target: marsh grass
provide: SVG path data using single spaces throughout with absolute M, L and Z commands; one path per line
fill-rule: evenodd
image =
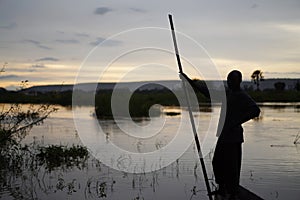
M 125 187 L 124 183 L 129 183 L 129 190 L 134 194 L 128 199 L 145 199 L 144 195 L 150 192 L 155 195 L 160 188 L 160 181 L 165 178 L 176 179 L 181 179 L 180 174 L 185 173 L 199 177 L 195 175 L 199 169 L 199 162 L 188 168 L 183 161 L 178 160 L 172 164 L 167 168 L 149 173 L 128 173 L 115 171 L 106 166 L 88 154 L 87 148 L 77 145 L 71 146 L 55 145 L 43 146 L 41 140 L 36 140 L 28 145 L 19 146 L 15 154 L 10 156 L 11 163 L 6 165 L 0 172 L 1 182 L 0 196 L 3 190 L 9 191 L 9 193 L 17 199 L 38 199 L 45 194 L 50 198 L 57 194 L 63 197 L 72 198 L 72 195 L 81 195 L 87 199 L 109 199 L 118 195 L 120 191 L 121 187 Z M 187 199 L 196 199 L 203 190 L 199 189 L 197 183 L 192 183 L 185 190 Z M 22 184 L 16 184 L 17 181 Z M 92 171 L 91 175 L 88 171 Z
M 88 152 L 86 148 L 78 145 L 69 147 L 60 145 L 51 145 L 47 147 L 41 146 L 41 143 L 34 141 L 33 143 L 26 145 L 17 144 L 12 146 L 4 151 L 1 151 L 0 158 L 1 165 L 0 166 L 0 194 L 4 191 L 9 192 L 11 196 L 17 199 L 37 199 L 36 188 L 38 186 L 40 190 L 46 193 L 50 190 L 54 193 L 58 191 L 64 191 L 69 195 L 77 191 L 79 187 L 75 178 L 70 181 L 65 180 L 62 175 L 59 175 L 55 186 L 48 188 L 45 182 L 45 176 L 50 174 L 54 171 L 63 171 L 76 168 L 80 170 L 86 169 L 86 164 L 88 157 Z M 20 186 L 15 182 L 22 182 Z
M 89 156 L 87 148 L 82 146 L 76 145 L 69 147 L 61 145 L 51 145 L 47 147 L 41 147 L 37 150 L 40 152 L 36 154 L 36 156 L 40 164 L 46 164 L 46 168 L 51 171 L 55 168 L 60 167 L 65 167 L 76 166 L 79 168 L 83 168 L 82 164 L 84 164 L 88 157 Z
M 293 143 L 296 144 L 294 145 L 300 144 L 300 131 L 299 131 L 295 138 Z

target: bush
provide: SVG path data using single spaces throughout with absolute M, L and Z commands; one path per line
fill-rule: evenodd
M 25 137 L 26 134 L 33 126 L 41 124 L 49 115 L 57 110 L 57 109 L 49 105 L 30 106 L 25 112 L 19 104 L 14 104 L 6 109 L 4 107 L 0 113 L 0 147 L 3 147 L 9 145 L 15 144 Z
M 284 82 L 278 82 L 274 83 L 274 85 L 275 89 L 279 91 L 283 91 L 284 90 L 286 85 L 285 84 Z

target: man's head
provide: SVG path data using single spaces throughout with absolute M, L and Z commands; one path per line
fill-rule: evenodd
M 240 88 L 240 84 L 242 81 L 242 76 L 241 72 L 237 70 L 234 70 L 230 72 L 227 77 L 227 83 L 229 88 L 233 90 L 239 90 Z

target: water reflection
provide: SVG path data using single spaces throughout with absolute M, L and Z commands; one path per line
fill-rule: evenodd
M 110 169 L 97 160 L 89 156 L 85 147 L 79 146 L 73 146 L 69 147 L 60 145 L 41 146 L 37 143 L 33 143 L 29 145 L 15 147 L 15 155 L 11 152 L 7 155 L 1 155 L 1 171 L 0 175 L 1 181 L 0 198 L 12 197 L 16 199 L 40 199 L 49 198 L 64 199 L 72 197 L 72 199 L 142 199 L 160 193 L 168 192 L 166 188 L 161 191 L 160 184 L 164 185 L 175 178 L 179 181 L 184 181 L 189 180 L 180 175 L 193 174 L 195 181 L 199 179 L 197 169 L 199 165 L 196 163 L 193 169 L 188 167 L 185 162 L 178 161 L 167 168 L 151 173 L 131 174 Z M 203 189 L 199 189 L 198 182 L 192 181 L 190 185 L 185 185 L 186 196 L 195 196 L 199 193 L 205 194 Z M 2 162 L 5 156 L 9 157 L 11 162 Z M 123 197 L 126 192 L 127 197 Z
M 300 107 L 300 103 L 298 102 L 285 103 L 271 102 L 267 102 L 265 103 L 259 103 L 257 104 L 261 107 L 266 107 L 274 109 L 276 109 L 284 111 L 286 107 L 287 108 L 292 108 L 299 109 Z
M 76 137 L 71 112 L 61 107 L 59 112 L 55 114 L 42 126 L 34 128 L 20 146 L 16 146 L 0 154 L 0 198 L 5 199 L 117 199 L 207 199 L 205 188 L 200 167 L 194 146 L 190 147 L 184 155 L 170 165 L 160 170 L 149 173 L 132 174 L 111 169 L 90 155 L 87 148 L 83 147 Z M 265 199 L 277 199 L 296 200 L 300 195 L 300 177 L 299 173 L 300 167 L 299 144 L 294 144 L 300 129 L 299 104 L 276 107 L 269 105 L 261 107 L 263 117 L 257 121 L 251 121 L 245 124 L 245 136 L 244 153 L 241 183 Z M 152 140 L 124 140 L 124 136 L 115 126 L 114 122 L 107 120 L 101 122 L 101 126 L 105 127 L 106 131 L 105 140 L 113 140 L 116 144 L 125 146 L 134 152 L 142 152 L 159 149 L 165 146 L 172 137 L 172 128 L 179 116 L 167 116 L 170 129 L 166 135 L 171 137 L 159 137 Z M 215 113 L 220 107 L 213 107 L 212 112 L 195 114 L 201 125 L 198 129 L 205 130 L 211 115 Z M 210 152 L 205 158 L 210 179 L 213 180 L 210 162 L 214 150 L 210 148 Z M 172 108 L 174 111 L 182 113 L 182 109 Z M 33 142 L 32 137 L 37 137 Z
M 28 145 L 14 145 L 7 151 L 1 151 L 0 159 L 1 163 L 0 170 L 0 177 L 1 183 L 0 196 L 4 196 L 8 195 L 18 199 L 34 199 L 39 198 L 40 192 L 47 194 L 50 192 L 57 192 L 57 190 L 63 191 L 67 187 L 67 194 L 72 194 L 75 190 L 76 183 L 75 179 L 67 184 L 63 178 L 62 179 L 64 172 L 76 169 L 80 170 L 84 170 L 86 167 L 88 156 L 88 152 L 86 148 L 81 146 L 76 146 L 74 145 L 70 147 L 59 145 L 41 146 L 42 144 L 35 141 Z M 60 172 L 57 178 L 57 183 L 54 185 L 49 185 L 45 179 L 46 176 L 54 173 Z

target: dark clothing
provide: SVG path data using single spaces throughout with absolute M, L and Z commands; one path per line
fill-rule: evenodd
M 260 110 L 252 98 L 250 97 L 242 90 L 234 91 L 230 90 L 226 92 L 226 105 L 223 101 L 221 109 L 220 122 L 222 119 L 224 123 L 219 123 L 218 128 L 218 133 L 219 137 L 218 141 L 224 143 L 243 143 L 244 141 L 242 124 L 249 120 L 259 116 Z
M 219 136 L 216 147 L 212 163 L 216 182 L 221 186 L 226 188 L 227 192 L 231 194 L 237 193 L 240 177 L 241 164 L 242 152 L 242 144 L 244 141 L 242 124 L 246 122 L 251 119 L 259 116 L 260 110 L 252 98 L 243 91 L 238 88 L 234 90 L 230 90 L 226 91 L 226 98 L 223 99 L 227 101 L 222 103 L 221 112 L 218 127 L 217 136 Z M 181 75 L 195 88 L 201 92 L 207 97 L 209 98 L 209 93 L 207 88 L 199 87 L 191 80 L 184 74 Z
M 233 194 L 237 194 L 240 180 L 241 165 L 242 157 L 242 144 L 244 141 L 243 129 L 242 124 L 246 122 L 251 119 L 259 116 L 260 111 L 258 107 L 252 98 L 247 95 L 244 91 L 240 90 L 234 91 L 230 90 L 226 92 L 226 103 L 222 103 L 220 120 L 218 126 L 218 132 L 219 136 L 214 155 L 213 160 L 213 170 L 215 175 L 216 181 L 219 185 L 224 185 L 228 193 Z
M 230 90 L 226 92 L 226 104 L 223 102 L 221 109 L 220 122 L 219 121 L 218 132 L 220 135 L 216 146 L 212 164 L 216 182 L 220 185 L 224 185 L 228 193 L 233 194 L 237 193 L 239 184 L 240 176 L 242 153 L 242 144 L 244 141 L 242 124 L 251 119 L 259 116 L 260 110 L 252 98 L 247 95 L 244 91 L 240 90 L 234 91 Z M 222 117 L 224 123 L 220 123 L 222 121 Z
M 241 164 L 242 148 L 242 144 L 240 143 L 223 143 L 218 140 L 215 150 L 215 151 L 212 163 L 213 165 L 213 169 L 215 177 L 215 181 L 220 185 L 224 186 L 228 193 L 232 194 L 236 194 L 238 190 L 239 183 L 240 177 Z

